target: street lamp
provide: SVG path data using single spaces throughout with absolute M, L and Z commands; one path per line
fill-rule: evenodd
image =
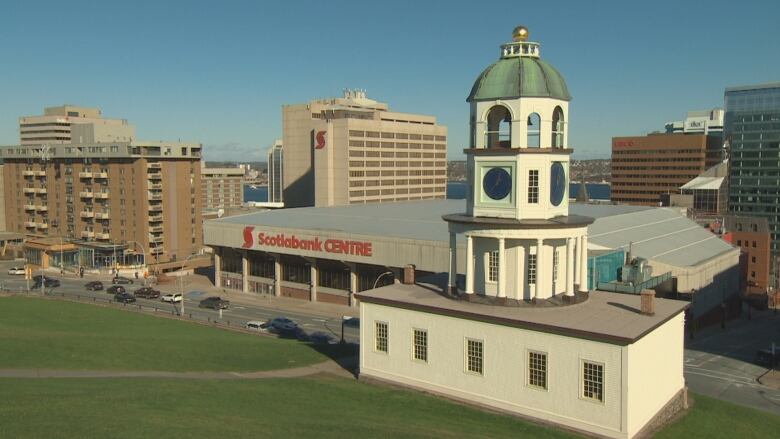
M 372 289 L 376 289 L 378 282 L 383 276 L 388 275 L 388 274 L 393 275 L 393 272 L 389 271 L 387 271 L 382 273 L 377 277 L 377 278 L 374 283 Z
M 182 261 L 182 266 L 181 270 L 179 274 L 180 282 L 181 305 L 181 314 L 183 317 L 184 313 L 184 301 L 183 282 L 183 278 L 185 265 L 187 260 L 188 260 L 194 256 L 199 256 L 199 254 L 194 253 L 189 255 L 183 260 Z M 220 312 L 221 314 L 221 309 Z
M 143 262 L 144 270 L 148 270 L 148 267 L 146 261 L 146 255 L 147 253 L 144 247 L 140 242 L 134 240 L 130 240 L 126 242 L 138 244 L 137 245 L 141 248 L 143 256 Z M 146 286 L 146 276 L 144 276 L 144 286 Z

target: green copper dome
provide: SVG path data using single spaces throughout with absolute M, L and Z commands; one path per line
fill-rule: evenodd
M 523 97 L 546 97 L 568 101 L 571 97 L 563 77 L 553 66 L 538 58 L 521 56 L 503 58 L 486 68 L 476 80 L 466 102 L 502 99 L 511 99 Z

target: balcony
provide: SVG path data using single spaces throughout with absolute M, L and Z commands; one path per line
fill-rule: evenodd
M 99 232 L 97 233 L 95 233 L 95 238 L 101 240 L 108 240 L 110 239 L 110 235 L 109 233 Z
M 149 231 L 153 233 L 161 233 L 163 232 L 163 228 L 161 225 L 157 225 L 155 226 L 151 226 L 149 227 Z
M 79 178 L 84 179 L 89 179 L 93 177 L 93 173 L 90 171 L 87 171 L 83 172 L 79 172 Z
M 35 175 L 35 171 L 31 170 L 23 170 L 22 172 L 22 176 L 26 177 L 30 177 Z
M 162 184 L 158 183 L 149 183 L 148 185 L 148 189 L 153 191 L 162 190 Z
M 149 169 L 151 173 L 152 171 L 150 170 L 161 170 L 161 164 L 159 163 L 154 162 L 152 163 L 147 163 L 147 169 Z
M 94 192 L 90 191 L 81 191 L 79 194 L 81 198 L 94 198 Z
M 108 199 L 109 197 L 109 192 L 95 192 L 94 194 L 94 198 L 97 199 Z
M 150 205 L 149 208 L 149 212 L 162 212 L 162 206 L 161 204 L 157 204 L 155 205 Z
M 106 172 L 96 172 L 94 173 L 92 178 L 97 179 L 108 179 L 108 173 Z
M 94 217 L 97 219 L 101 219 L 108 220 L 110 215 L 108 212 L 94 212 Z
M 162 222 L 163 220 L 163 216 L 160 214 L 156 214 L 158 215 L 150 215 L 149 217 L 149 221 L 150 223 L 155 222 Z
M 42 187 L 36 189 L 36 193 L 41 194 L 47 194 L 47 189 Z
M 163 247 L 161 246 L 157 246 L 159 247 L 150 248 L 150 249 L 149 253 L 153 255 L 158 255 L 163 253 Z
M 163 242 L 163 236 L 159 235 L 160 236 L 150 235 L 149 236 L 149 243 L 160 244 Z
M 24 224 L 26 228 L 35 228 L 37 225 L 37 223 L 33 221 L 25 221 Z
M 38 229 L 48 229 L 48 223 L 37 223 L 36 225 Z
M 160 180 L 162 179 L 162 175 L 161 172 L 157 171 L 153 171 L 150 170 L 149 174 L 148 172 L 148 179 L 151 180 Z
M 34 176 L 41 177 L 45 177 L 46 175 L 46 171 L 42 170 L 36 170 L 32 171 Z
M 24 206 L 24 210 L 27 211 L 32 211 L 36 210 L 36 206 L 32 204 L 25 204 Z
M 47 212 L 48 210 L 48 206 L 46 205 L 36 205 L 35 208 L 35 210 L 42 212 Z
M 37 192 L 37 189 L 32 187 L 27 187 L 23 188 L 23 193 L 28 194 L 33 194 Z
M 80 217 L 83 218 L 94 218 L 95 213 L 92 211 L 83 211 L 80 213 Z
M 84 238 L 94 238 L 95 234 L 93 231 L 82 231 L 80 235 Z
M 163 200 L 162 199 L 162 195 L 158 193 L 154 193 L 150 192 L 148 194 L 148 200 L 159 201 Z

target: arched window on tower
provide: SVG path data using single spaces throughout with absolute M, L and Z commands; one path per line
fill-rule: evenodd
M 487 116 L 486 148 L 511 148 L 511 115 L 508 109 L 500 104 L 490 109 Z
M 560 106 L 557 106 L 554 110 L 553 114 L 552 123 L 552 139 L 551 146 L 554 148 L 564 148 L 564 117 L 563 112 Z
M 527 147 L 532 148 L 536 148 L 540 147 L 540 137 L 541 121 L 540 117 L 538 113 L 532 113 L 528 116 L 527 123 Z

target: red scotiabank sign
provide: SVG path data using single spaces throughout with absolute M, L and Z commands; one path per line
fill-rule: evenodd
M 267 234 L 263 232 L 254 233 L 254 227 L 248 226 L 243 229 L 244 242 L 242 248 L 251 248 L 255 246 L 255 240 L 257 245 L 261 246 L 303 250 L 328 253 L 370 257 L 372 256 L 372 242 L 333 239 L 322 240 L 318 237 L 305 239 L 292 235 L 287 235 L 282 233 L 276 234 Z

